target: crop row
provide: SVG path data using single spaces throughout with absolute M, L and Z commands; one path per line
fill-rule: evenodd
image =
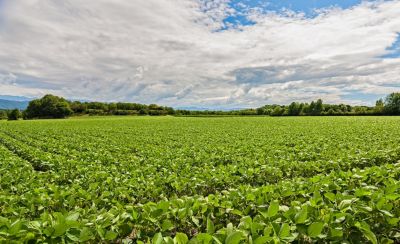
M 136 193 L 124 201 L 144 202 L 149 200 L 153 201 L 163 197 L 190 195 L 198 194 L 206 195 L 231 188 L 243 184 L 250 184 L 254 186 L 258 186 L 296 177 L 308 177 L 321 173 L 327 173 L 334 170 L 346 170 L 356 167 L 361 168 L 395 162 L 400 159 L 400 148 L 384 151 L 382 155 L 374 155 L 370 158 L 362 158 L 356 157 L 350 161 L 341 160 L 324 162 L 319 160 L 315 161 L 296 163 L 288 161 L 279 161 L 268 164 L 244 159 L 236 162 L 224 165 L 217 165 L 205 160 L 201 165 L 197 166 L 193 163 L 177 160 L 165 162 L 161 160 L 147 159 L 148 164 L 144 165 L 145 159 L 136 158 L 131 156 L 127 158 L 114 158 L 115 162 L 108 161 L 112 156 L 105 159 L 97 154 L 98 159 L 92 159 L 93 155 L 86 157 L 84 152 L 80 155 L 74 150 L 70 154 L 61 152 L 61 148 L 65 148 L 69 145 L 50 143 L 46 151 L 42 151 L 39 144 L 35 142 L 27 144 L 18 136 L 11 137 L 4 134 L 0 136 L 0 142 L 22 158 L 32 163 L 34 169 L 41 171 L 48 170 L 49 181 L 57 185 L 70 184 L 75 184 L 83 189 L 91 189 L 91 184 L 97 185 L 94 195 L 100 192 L 111 191 L 113 195 L 120 196 L 116 192 L 110 190 L 116 188 L 126 192 Z M 95 184 L 100 180 L 109 183 L 106 185 Z
M 46 212 L 41 214 L 39 218 L 29 221 L 13 217 L 1 219 L 0 223 L 4 238 L 9 240 L 13 238 L 19 239 L 30 238 L 40 240 L 66 241 L 109 240 L 118 238 L 135 241 L 162 238 L 166 243 L 171 242 L 174 237 L 180 239 L 190 238 L 205 243 L 216 241 L 225 242 L 229 239 L 253 241 L 257 243 L 265 243 L 271 241 L 286 241 L 297 240 L 307 242 L 312 240 L 325 239 L 340 242 L 344 240 L 355 242 L 377 241 L 389 243 L 400 238 L 399 222 L 400 174 L 399 164 L 389 164 L 359 170 L 334 172 L 326 176 L 320 175 L 314 177 L 283 181 L 277 184 L 260 187 L 243 186 L 207 196 L 198 196 L 167 199 L 155 203 L 149 202 L 145 204 L 121 204 L 115 203 L 113 208 L 108 209 L 93 205 L 89 207 L 80 207 L 68 212 Z M 55 193 L 61 198 L 80 194 L 60 191 Z M 48 198 L 54 199 L 55 195 Z
M 228 243 L 327 242 L 399 242 L 399 190 L 400 130 L 397 118 L 273 118 L 140 118 L 77 119 L 73 120 L 0 122 L 0 237 L 0 241 L 11 242 L 33 241 L 53 243 L 68 242 L 124 242 L 185 243 Z

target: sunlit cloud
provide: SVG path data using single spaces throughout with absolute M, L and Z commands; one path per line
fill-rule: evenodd
M 342 8 L 338 5 L 315 9 L 312 15 L 297 9 L 269 9 L 274 3 L 251 4 L 247 1 L 209 0 L 150 0 L 142 1 L 104 0 L 92 1 L 70 0 L 66 1 L 44 0 L 15 0 L 3 2 L 0 8 L 0 94 L 36 96 L 51 93 L 75 99 L 110 101 L 129 101 L 177 106 L 226 107 L 242 107 L 257 106 L 268 103 L 288 103 L 294 100 L 305 101 L 322 98 L 327 102 L 367 103 L 373 97 L 380 97 L 387 93 L 400 90 L 400 63 L 398 44 L 400 29 L 400 1 L 389 1 L 365 2 Z M 356 94 L 371 94 L 366 96 Z

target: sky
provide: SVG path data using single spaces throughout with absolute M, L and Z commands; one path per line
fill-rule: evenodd
M 265 0 L 98 0 L 94 1 L 76 0 L 0 0 L 0 95 L 8 95 L 36 97 L 49 93 L 72 99 L 113 102 L 118 101 L 152 103 L 176 107 L 229 108 L 257 107 L 266 104 L 287 104 L 293 101 L 307 102 L 321 98 L 328 103 L 341 103 L 365 105 L 373 105 L 376 100 L 392 92 L 400 92 L 400 0 L 385 1 L 327 0 Z

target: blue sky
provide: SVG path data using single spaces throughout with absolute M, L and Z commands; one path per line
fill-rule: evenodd
M 293 11 L 299 13 L 304 13 L 308 17 L 314 17 L 318 14 L 315 12 L 322 9 L 336 7 L 345 9 L 350 8 L 357 5 L 362 2 L 359 0 L 348 0 L 344 1 L 332 0 L 295 0 L 297 1 L 289 0 L 272 0 L 268 1 L 258 0 L 234 0 L 229 2 L 229 6 L 236 10 L 240 12 L 245 11 L 242 4 L 246 4 L 246 8 L 258 8 L 265 12 L 272 11 L 281 12 L 287 10 Z M 246 25 L 252 25 L 256 23 L 246 18 L 246 14 L 239 14 L 234 16 L 230 16 L 224 19 L 226 23 Z
M 160 104 L 179 107 L 224 108 L 253 107 L 274 103 L 288 104 L 293 101 L 306 102 L 320 98 L 329 103 L 374 104 L 375 100 L 389 93 L 400 91 L 400 0 L 376 1 L 290 0 L 136 0 L 90 1 L 72 0 L 66 1 L 0 0 L 0 95 L 10 95 L 36 97 L 51 93 L 73 99 L 108 101 L 127 101 Z
M 390 52 L 382 57 L 384 58 L 399 58 L 400 56 L 400 34 L 398 34 L 397 40 L 389 47 L 386 49 Z

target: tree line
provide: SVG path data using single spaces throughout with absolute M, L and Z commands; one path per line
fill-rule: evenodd
M 322 100 L 313 101 L 310 103 L 303 103 L 293 102 L 288 105 L 266 105 L 255 110 L 258 115 L 283 116 L 322 116 L 365 115 L 400 115 L 400 93 L 393 93 L 388 95 L 385 99 L 380 99 L 376 101 L 375 106 L 354 106 L 343 104 L 324 104 Z
M 379 99 L 374 106 L 354 106 L 343 104 L 324 104 L 321 98 L 310 103 L 305 103 L 293 102 L 288 105 L 279 105 L 277 104 L 267 105 L 254 109 L 247 109 L 228 111 L 198 111 L 176 110 L 175 115 L 192 116 L 219 116 L 223 115 L 228 116 L 255 116 L 259 115 L 276 116 L 345 116 L 378 115 L 400 115 L 400 93 L 393 93 L 388 95 L 385 99 Z
M 276 116 L 332 116 L 361 115 L 400 115 L 400 93 L 393 93 L 388 95 L 385 99 L 379 99 L 374 106 L 354 106 L 343 104 L 324 104 L 321 99 L 307 103 L 292 102 L 290 105 L 280 105 L 276 104 L 263 106 L 255 109 L 247 109 L 228 111 L 203 111 L 181 110 L 175 110 L 171 107 L 161 106 L 154 104 L 147 105 L 136 103 L 126 103 L 120 102 L 114 103 L 90 102 L 70 101 L 60 97 L 49 94 L 39 99 L 31 100 L 26 110 L 21 111 L 17 109 L 11 110 L 0 110 L 0 119 L 17 120 L 21 118 L 28 119 L 59 118 L 65 118 L 70 116 L 89 115 L 140 115 L 161 116 L 165 115 L 184 116 L 253 116 L 261 115 Z

